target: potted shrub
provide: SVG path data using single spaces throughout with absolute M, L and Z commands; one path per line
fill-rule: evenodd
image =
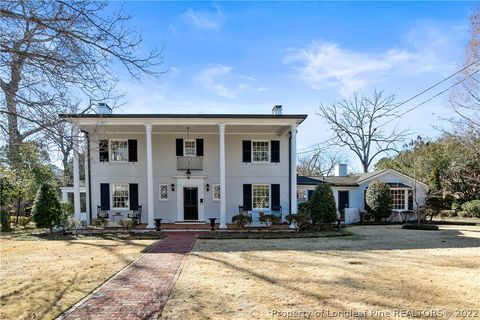
M 247 224 L 252 222 L 252 220 L 251 216 L 243 214 L 239 214 L 232 217 L 232 222 L 236 224 L 240 229 L 244 229 L 246 225 Z
M 259 217 L 259 221 L 267 226 L 267 228 L 271 228 L 274 224 L 278 224 L 280 222 L 280 218 L 276 215 L 272 214 L 264 214 Z

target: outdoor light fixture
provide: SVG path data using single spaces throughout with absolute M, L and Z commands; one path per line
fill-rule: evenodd
M 171 191 L 174 192 L 175 190 L 175 186 L 172 182 L 171 187 Z
M 190 179 L 191 175 L 191 173 L 190 169 L 187 169 L 186 174 L 187 179 Z
M 210 185 L 207 183 L 205 187 L 206 187 L 206 191 L 208 192 L 210 188 Z

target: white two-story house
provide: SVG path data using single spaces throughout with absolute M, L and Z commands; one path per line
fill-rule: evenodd
M 275 106 L 271 114 L 113 114 L 106 104 L 100 104 L 98 114 L 63 114 L 59 116 L 73 123 L 77 138 L 74 159 L 74 200 L 75 216 L 80 219 L 80 187 L 78 150 L 85 149 L 85 172 L 86 214 L 82 217 L 88 222 L 97 217 L 97 211 L 109 212 L 109 219 L 127 217 L 129 213 L 141 207 L 141 222 L 149 228 L 154 228 L 154 219 L 160 219 L 167 223 L 204 222 L 211 218 L 217 218 L 221 228 L 226 228 L 232 217 L 241 211 L 250 213 L 255 221 L 260 213 L 279 212 L 284 220 L 287 214 L 296 212 L 297 205 L 296 166 L 296 143 L 297 129 L 307 115 L 284 115 L 280 106 Z

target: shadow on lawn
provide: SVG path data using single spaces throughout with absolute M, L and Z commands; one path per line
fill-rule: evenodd
M 431 249 L 450 248 L 480 248 L 480 227 L 468 226 L 457 226 L 453 228 L 442 228 L 438 231 L 416 230 L 409 230 L 403 229 L 399 226 L 356 226 L 347 228 L 354 235 L 350 236 L 307 238 L 273 239 L 222 239 L 216 240 L 198 239 L 196 245 L 193 250 L 197 252 L 223 252 L 246 251 L 286 251 L 290 250 L 313 251 L 350 250 L 354 251 L 387 250 Z
M 176 287 L 172 303 L 176 304 L 180 303 L 179 311 L 174 310 L 178 307 L 173 307 L 175 316 L 186 317 L 185 311 L 194 312 L 196 317 L 203 318 L 209 318 L 213 315 L 201 307 L 211 301 L 223 300 L 220 310 L 221 314 L 243 314 L 242 318 L 271 318 L 271 310 L 301 310 L 305 311 L 326 310 L 338 310 L 345 311 L 352 309 L 352 303 L 360 305 L 371 310 L 391 310 L 398 309 L 402 304 L 409 305 L 408 297 L 404 292 L 416 292 L 419 296 L 428 297 L 435 291 L 435 283 L 427 286 L 419 284 L 417 279 L 407 277 L 402 280 L 402 289 L 397 289 L 388 273 L 378 273 L 378 269 L 362 270 L 366 279 L 375 279 L 376 285 L 369 283 L 358 278 L 358 271 L 354 268 L 337 265 L 333 266 L 338 270 L 338 275 L 334 277 L 315 278 L 302 276 L 302 270 L 305 266 L 304 261 L 293 269 L 291 263 L 288 259 L 278 260 L 271 260 L 264 267 L 268 269 L 256 269 L 255 263 L 238 264 L 231 260 L 229 256 L 216 256 L 196 252 L 191 254 L 194 258 L 207 263 L 213 263 L 212 267 L 216 270 L 229 270 L 223 273 L 234 275 L 236 279 L 252 281 L 270 289 L 267 294 L 271 294 L 270 298 L 263 302 L 249 296 L 248 292 L 236 291 L 234 299 L 224 300 L 222 286 L 205 300 L 202 286 L 189 286 L 188 291 L 184 291 L 185 287 Z M 268 267 L 272 263 L 282 270 L 292 270 L 288 277 L 269 272 Z M 333 267 L 330 263 L 317 261 L 314 265 L 318 271 Z M 460 297 L 451 297 L 450 305 L 466 305 Z M 251 261 L 264 261 L 265 257 L 252 257 Z M 186 298 L 189 302 L 187 307 L 180 305 Z M 314 305 L 313 309 L 306 308 L 302 303 Z M 423 300 L 418 302 L 428 308 L 428 302 Z M 243 301 L 242 305 L 243 309 L 239 309 L 238 301 Z M 367 290 L 369 294 L 362 294 Z M 388 291 L 388 297 L 384 294 Z

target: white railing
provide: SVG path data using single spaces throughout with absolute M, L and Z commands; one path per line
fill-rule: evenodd
M 186 169 L 195 170 L 202 170 L 203 168 L 203 157 L 199 156 L 178 156 L 177 159 L 177 170 L 188 170 Z

